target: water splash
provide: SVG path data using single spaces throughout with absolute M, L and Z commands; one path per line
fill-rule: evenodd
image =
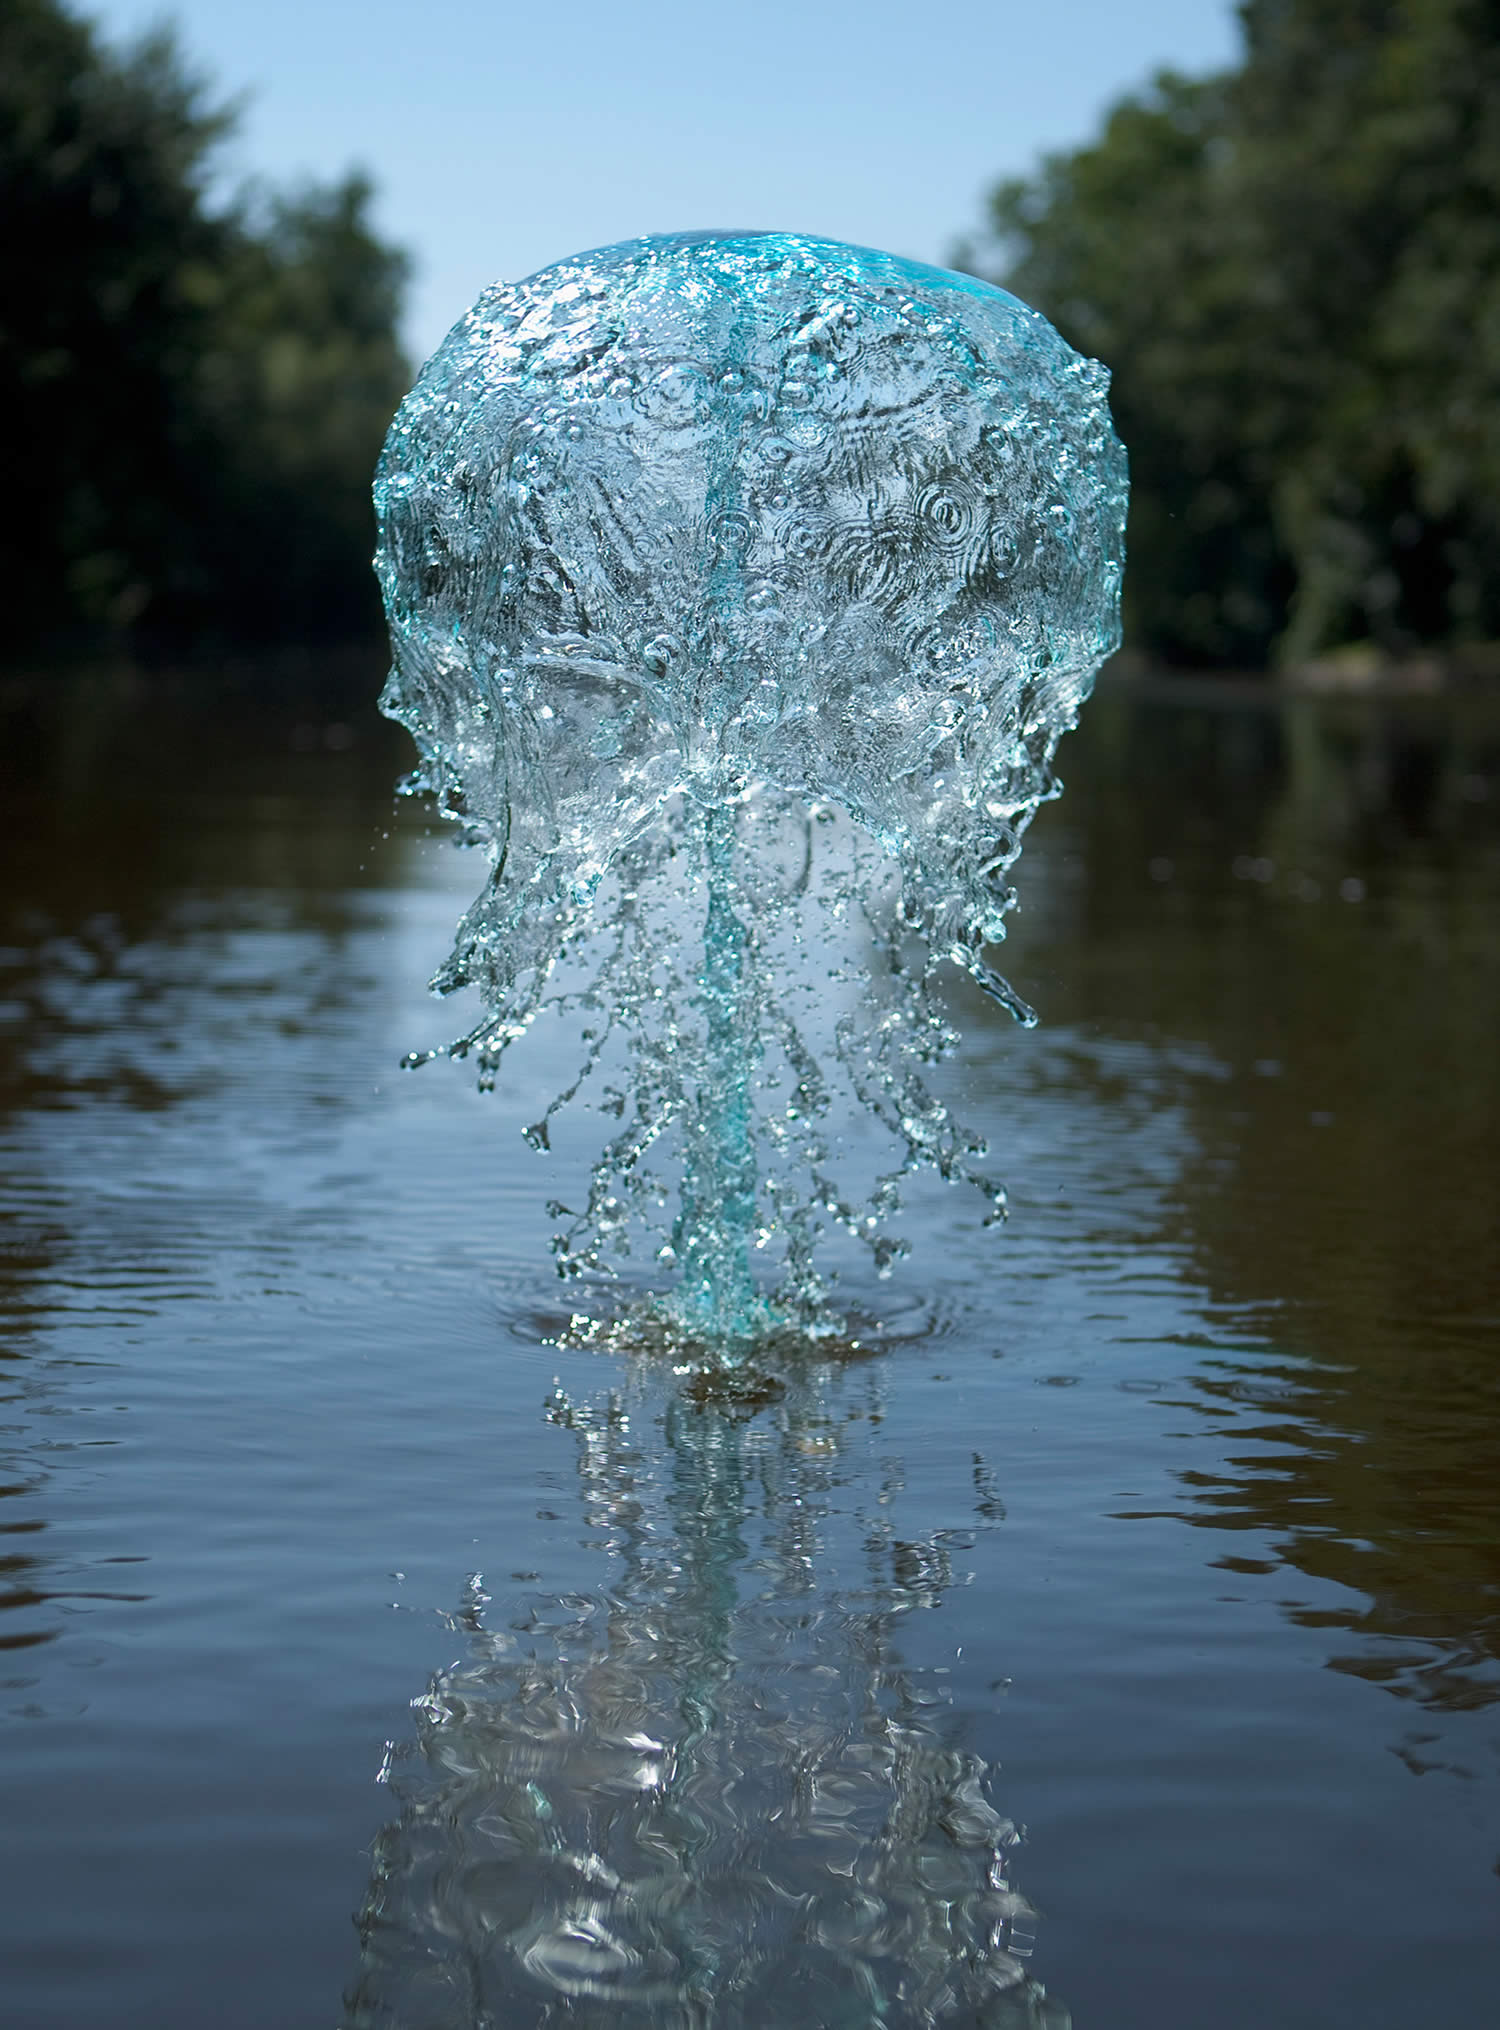
M 975 1462 L 975 1528 L 902 1531 L 902 1472 L 880 1435 L 879 1390 L 829 1368 L 792 1373 L 779 1400 L 759 1413 L 650 1386 L 591 1408 L 555 1395 L 548 1416 L 575 1439 L 580 1520 L 612 1569 L 606 1589 L 497 1607 L 475 1574 L 453 1619 L 467 1652 L 414 1700 L 415 1737 L 390 1749 L 383 1773 L 402 1809 L 376 1842 L 370 1889 L 359 1920 L 362 1966 L 346 2003 L 350 2030 L 618 2024 L 623 2014 L 661 2030 L 751 2030 L 770 2023 L 859 2030 L 1067 2030 L 1068 2013 L 1028 1972 L 1037 1915 L 1014 1880 L 1019 1829 L 995 1806 L 987 1763 L 955 1740 L 944 1674 L 906 1662 L 910 1617 L 937 1609 L 1000 1509 L 981 1463 Z M 872 1492 L 850 1508 L 850 1479 Z M 844 1558 L 846 1585 L 827 1583 Z
M 1077 357 L 1040 316 L 988 284 L 869 251 L 791 235 L 679 235 L 606 248 L 485 293 L 437 351 L 393 424 L 376 481 L 380 573 L 396 660 L 382 703 L 416 738 L 420 786 L 487 852 L 491 871 L 433 985 L 479 988 L 484 1016 L 451 1050 L 477 1054 L 482 1081 L 547 1004 L 585 1016 L 583 1084 L 623 1039 L 634 1062 L 608 1104 L 622 1122 L 557 1245 L 564 1274 L 605 1272 L 672 1193 L 659 1164 L 680 1166 L 679 1210 L 657 1252 L 679 1278 L 672 1306 L 685 1331 L 728 1359 L 779 1319 L 824 1315 L 811 1251 L 830 1224 L 857 1236 L 888 1269 L 901 1174 L 924 1163 L 1004 1198 L 921 1075 L 952 1041 L 931 988 L 937 966 L 951 959 L 1024 1022 L 1035 1018 L 984 956 L 1014 899 L 1007 875 L 1037 804 L 1055 791 L 1050 757 L 1116 639 L 1126 479 L 1098 365 Z M 806 966 L 818 906 L 858 928 L 867 956 L 838 955 L 831 986 L 849 989 L 831 1044 L 844 1081 L 896 1136 L 901 1160 L 857 1200 L 831 1179 L 817 1121 L 832 1106 L 817 1052 L 787 990 L 787 961 Z M 877 850 L 816 866 L 814 812 L 839 811 Z M 779 1253 L 779 1282 L 751 1267 L 761 1246 Z

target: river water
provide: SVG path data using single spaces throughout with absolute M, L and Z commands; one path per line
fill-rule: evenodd
M 964 1048 L 942 1075 L 1010 1185 L 1008 1226 L 937 1183 L 910 1198 L 910 1260 L 850 1298 L 882 1328 L 796 1363 L 761 1400 L 707 1401 L 649 1358 L 557 1342 L 573 1300 L 552 1274 L 547 1203 L 575 1193 L 604 1130 L 575 1109 L 538 1154 L 520 1134 L 576 1068 L 542 1028 L 515 1049 L 492 1096 L 457 1065 L 398 1066 L 460 1025 L 423 992 L 478 870 L 391 792 L 405 736 L 320 689 L 194 682 L 145 700 L 119 679 L 0 697 L 0 2018 L 12 2030 L 393 2024 L 1017 2022 L 1100 2030 L 1491 2024 L 1500 1982 L 1500 712 L 1477 701 L 1291 701 L 1192 686 L 1101 693 L 1059 757 L 1069 788 L 1030 833 L 1006 970 L 1044 1023 L 1026 1034 L 966 986 L 953 992 Z M 966 1949 L 1000 1969 L 990 2016 L 941 1966 Z M 625 1910 L 623 1851 L 658 1896 L 658 1930 Z

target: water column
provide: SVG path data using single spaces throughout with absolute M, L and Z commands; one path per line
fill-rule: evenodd
M 672 1240 L 684 1274 L 674 1302 L 681 1323 L 704 1339 L 722 1363 L 733 1366 L 742 1356 L 762 1315 L 750 1263 L 750 1247 L 757 1216 L 757 1169 L 753 1133 L 753 1074 L 759 1052 L 752 935 L 736 911 L 736 817 L 734 805 L 716 801 L 702 806 L 698 834 L 707 900 L 699 1003 L 704 1023 L 702 1071 L 686 1122 L 680 1210 Z

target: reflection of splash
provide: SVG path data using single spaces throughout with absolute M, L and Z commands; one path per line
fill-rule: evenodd
M 612 2022 L 623 2005 L 657 2026 L 1042 2024 L 1060 2030 L 1070 2019 L 1025 1972 L 1034 1914 L 1009 1880 L 1017 1830 L 988 1800 L 986 1763 L 946 1737 L 941 1677 L 904 1664 L 898 1646 L 904 1618 L 939 1603 L 972 1530 L 898 1541 L 890 1515 L 900 1473 L 888 1465 L 870 1516 L 847 1513 L 860 1532 L 860 1584 L 844 1594 L 820 1588 L 816 1567 L 836 1529 L 849 1433 L 871 1428 L 848 1406 L 836 1424 L 824 1397 L 799 1383 L 767 1414 L 752 1417 L 722 1403 L 668 1405 L 664 1473 L 636 1446 L 625 1409 L 578 1410 L 558 1395 L 550 1415 L 575 1433 L 585 1520 L 619 1566 L 608 1591 L 540 1603 L 504 1630 L 489 1625 L 482 1581 L 471 1580 L 460 1617 L 470 1650 L 416 1701 L 417 1742 L 387 1761 L 403 1812 L 377 1842 L 372 1886 L 360 1920 L 364 1964 L 347 2004 L 349 2025 L 449 2026 Z M 980 1518 L 998 1513 L 992 1488 L 976 1462 Z

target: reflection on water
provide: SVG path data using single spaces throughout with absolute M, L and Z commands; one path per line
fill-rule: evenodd
M 198 767 L 199 746 L 214 737 L 214 700 L 192 695 L 147 711 L 131 685 L 102 682 L 0 698 L 0 1474 L 0 1651 L 30 1651 L 57 1640 L 80 1602 L 143 1601 L 141 1590 L 109 1584 L 110 1567 L 145 1565 L 133 1536 L 89 1567 L 56 1547 L 41 1502 L 50 1473 L 112 1449 L 119 1440 L 96 1420 L 86 1437 L 65 1425 L 72 1379 L 102 1365 L 99 1346 L 185 1304 L 221 1297 L 239 1274 L 264 1291 L 295 1256 L 306 1162 L 329 1144 L 326 1097 L 303 1065 L 282 1074 L 281 1108 L 260 1106 L 255 1126 L 269 1143 L 260 1179 L 227 1159 L 248 1153 L 228 1093 L 264 1075 L 270 1047 L 302 1041 L 334 1055 L 379 978 L 354 957 L 373 813 L 388 803 L 388 754 L 351 754 L 342 736 L 313 754 L 301 740 L 267 757 L 251 709 L 213 770 Z M 19 1667 L 0 1689 L 30 1693 L 36 1681 Z
M 1269 1576 L 1285 1565 L 1345 1590 L 1337 1606 L 1288 1604 L 1288 1617 L 1303 1627 L 1343 1632 L 1331 1645 L 1327 1664 L 1434 1710 L 1466 1711 L 1500 1699 L 1500 1371 L 1492 1330 L 1465 1361 L 1434 1359 L 1422 1373 L 1392 1374 L 1376 1395 L 1340 1364 L 1208 1359 L 1192 1384 L 1202 1399 L 1207 1434 L 1227 1444 L 1224 1463 L 1215 1473 L 1192 1469 L 1182 1475 L 1187 1502 L 1173 1513 L 1192 1523 L 1269 1537 L 1269 1550 L 1245 1556 L 1229 1550 L 1216 1561 L 1225 1571 Z
M 1033 829 L 1009 955 L 1045 1026 L 1027 1038 L 966 1002 L 950 1097 L 989 1137 L 1013 1198 L 1009 1228 L 986 1239 L 961 1195 L 912 1192 L 897 1280 L 846 1291 L 893 1325 L 878 1358 L 806 1375 L 761 1408 L 673 1399 L 670 1379 L 613 1351 L 537 1344 L 550 1293 L 545 1200 L 585 1175 L 598 1123 L 536 1155 L 521 1138 L 557 1088 L 545 1038 L 529 1036 L 498 1096 L 395 1064 L 443 1018 L 408 990 L 439 957 L 474 874 L 391 814 L 395 732 L 300 701 L 275 735 L 184 696 L 153 716 L 108 693 L 0 714 L 0 1929 L 8 2024 L 245 2028 L 329 2017 L 350 1974 L 349 1911 L 364 1904 L 351 2023 L 585 2021 L 634 1984 L 658 1998 L 623 2015 L 799 2022 L 816 1998 L 763 2001 L 799 1965 L 884 2022 L 963 2022 L 987 1984 L 1001 2022 L 1047 2010 L 1032 1965 L 1092 2030 L 1318 2030 L 1327 2022 L 1485 2022 L 1499 1976 L 1492 1920 L 1500 1798 L 1500 714 L 1481 700 L 1363 704 L 1102 692 L 1060 757 L 1069 792 Z M 1020 1964 L 1021 1892 L 1046 1909 L 1037 1960 Z M 432 1616 L 476 1566 L 453 1637 Z M 929 1332 L 902 1343 L 886 1298 Z M 535 1423 L 554 1372 L 571 1396 Z M 368 1781 L 390 1735 L 389 1790 Z M 1016 1858 L 1003 1816 L 1033 1828 Z
M 657 2026 L 985 2026 L 1065 2030 L 1070 2017 L 1026 1972 L 1036 1914 L 1010 1880 L 1018 1829 L 992 1804 L 987 1764 L 955 1739 L 942 1667 L 922 1670 L 902 1660 L 902 1623 L 975 1576 L 962 1561 L 1002 1511 L 982 1458 L 974 1455 L 974 1528 L 902 1536 L 900 1462 L 884 1439 L 878 1382 L 825 1369 L 793 1377 L 761 1411 L 667 1393 L 640 1380 L 601 1409 L 574 1405 L 558 1390 L 548 1415 L 575 1435 L 582 1524 L 612 1569 L 601 1591 L 533 1599 L 499 1620 L 477 1573 L 454 1620 L 468 1648 L 414 1703 L 418 1738 L 389 1752 L 385 1771 L 403 1810 L 377 1841 L 371 1890 L 359 1920 L 365 1963 L 348 2003 L 348 2023 L 430 2030 L 568 2022 L 605 2025 L 631 2004 Z M 853 1551 L 851 1585 L 829 1586 L 823 1569 L 843 1537 Z
M 1482 700 L 1351 705 L 1302 699 L 1282 709 L 1165 701 L 1128 711 L 1107 695 L 1082 795 L 1069 800 L 1070 847 L 1086 871 L 1070 935 L 1088 943 L 1116 1031 L 1191 1038 L 1212 1051 L 1224 1075 L 1197 1081 L 1190 1101 L 1197 1150 L 1178 1182 L 1169 1230 L 1212 1300 L 1244 1307 L 1245 1349 L 1205 1345 L 1192 1386 L 1205 1438 L 1224 1443 L 1222 1461 L 1183 1473 L 1182 1520 L 1271 1536 L 1272 1558 L 1225 1559 L 1227 1569 L 1272 1572 L 1281 1562 L 1350 1590 L 1348 1605 L 1287 1610 L 1301 1624 L 1347 1630 L 1329 1663 L 1429 1706 L 1459 1709 L 1500 1699 L 1500 904 L 1500 710 Z M 1067 1018 L 1080 982 L 1066 978 L 1049 1012 Z

